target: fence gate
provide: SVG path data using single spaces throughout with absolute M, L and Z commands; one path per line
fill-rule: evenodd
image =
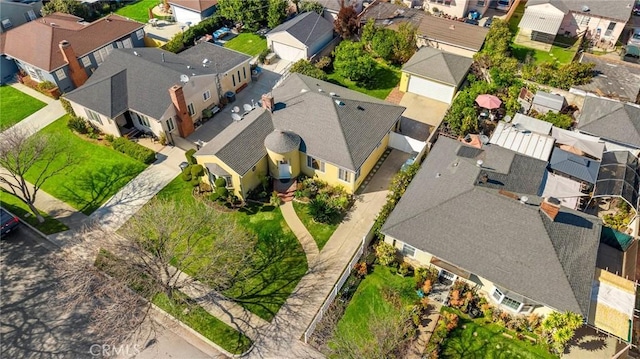
M 390 134 L 388 147 L 399 150 L 406 153 L 410 153 L 414 152 L 421 153 L 427 143 L 412 138 L 395 132 L 391 132 Z

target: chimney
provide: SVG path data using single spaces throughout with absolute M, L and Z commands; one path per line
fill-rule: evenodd
M 185 138 L 195 131 L 193 120 L 189 114 L 182 87 L 178 85 L 174 85 L 168 90 L 170 94 L 171 99 L 177 111 L 178 115 L 178 126 L 179 132 L 181 137 Z
M 540 209 L 553 221 L 556 217 L 559 212 L 560 208 L 560 201 L 557 199 L 553 197 L 549 197 L 544 199 L 540 206 Z
M 263 94 L 261 98 L 262 106 L 265 109 L 271 112 L 273 112 L 275 105 L 273 96 L 269 94 Z
M 70 43 L 66 40 L 62 40 L 59 44 L 59 47 L 61 51 L 65 61 L 68 65 L 69 77 L 76 88 L 81 86 L 88 80 L 88 75 L 85 69 L 81 67 L 76 55 Z

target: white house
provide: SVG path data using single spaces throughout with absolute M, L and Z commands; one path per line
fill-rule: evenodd
M 333 38 L 333 24 L 316 13 L 312 11 L 301 14 L 271 30 L 266 36 L 268 46 L 279 58 L 293 62 L 303 59 L 308 59 L 325 47 Z
M 176 21 L 181 23 L 193 25 L 197 24 L 204 19 L 210 16 L 215 12 L 217 4 L 217 0 L 170 0 L 169 4 Z

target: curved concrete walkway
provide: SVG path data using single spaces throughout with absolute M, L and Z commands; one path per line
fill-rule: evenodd
M 292 202 L 285 202 L 280 207 L 281 211 L 286 223 L 291 229 L 304 249 L 306 256 L 309 269 L 315 261 L 319 252 L 319 250 L 315 241 L 295 212 Z

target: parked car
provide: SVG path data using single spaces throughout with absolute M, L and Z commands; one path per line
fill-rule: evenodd
M 499 10 L 504 11 L 508 11 L 511 5 L 511 0 L 498 0 L 496 8 Z
M 17 227 L 20 223 L 18 217 L 12 214 L 0 206 L 0 221 L 1 225 L 0 229 L 0 233 L 3 239 L 6 237 L 3 237 Z
M 466 18 L 464 20 L 465 24 L 466 23 L 474 25 L 479 25 L 479 21 L 477 20 Z
M 630 45 L 640 45 L 640 28 L 637 28 L 633 29 L 632 33 L 629 39 L 627 44 Z
M 493 19 L 493 17 L 489 17 L 484 24 L 484 27 L 489 28 L 491 26 Z
M 474 9 L 472 10 L 470 10 L 467 16 L 468 19 L 477 20 L 479 20 L 481 17 L 482 16 L 480 12 Z
M 633 9 L 632 10 L 633 15 L 638 16 L 640 16 L 640 2 L 636 2 L 636 3 Z

